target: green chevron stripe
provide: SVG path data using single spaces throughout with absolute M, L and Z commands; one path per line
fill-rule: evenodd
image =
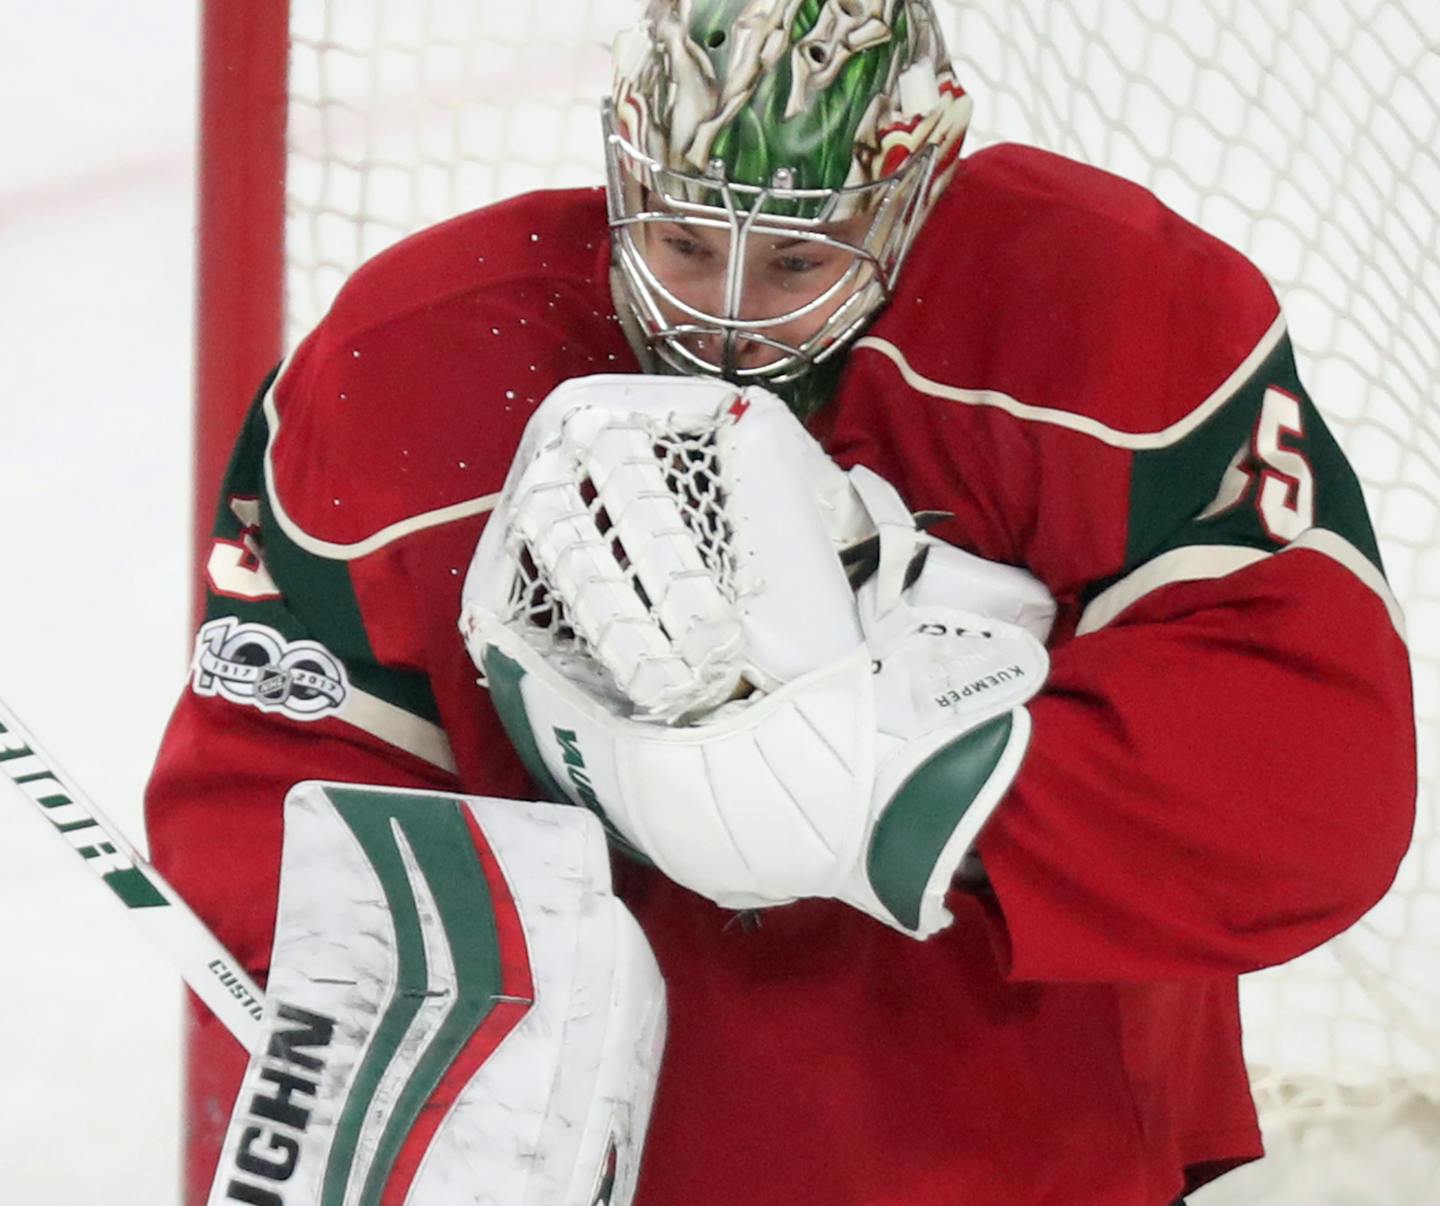
M 474 847 L 459 803 L 445 797 L 330 787 L 327 796 L 356 837 L 380 881 L 396 932 L 396 991 L 378 1023 L 339 1121 L 321 1194 L 321 1206 L 341 1206 L 359 1142 L 377 1090 L 430 988 L 430 970 L 414 895 L 391 824 L 397 823 L 414 853 L 434 900 L 456 972 L 457 990 L 447 1014 L 391 1108 L 357 1206 L 376 1206 L 410 1129 L 457 1054 L 492 1010 L 504 987 L 499 938 L 488 884 L 474 854 Z

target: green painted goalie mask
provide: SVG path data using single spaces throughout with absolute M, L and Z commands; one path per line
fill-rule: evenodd
M 954 169 L 971 104 L 954 79 L 930 0 L 651 0 L 646 19 L 615 41 L 615 92 L 605 108 L 608 200 L 619 304 L 659 360 L 676 371 L 786 387 L 838 353 L 888 299 L 914 235 Z

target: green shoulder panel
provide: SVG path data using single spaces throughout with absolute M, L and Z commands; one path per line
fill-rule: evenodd
M 438 710 L 426 675 L 382 665 L 375 654 L 354 586 L 350 562 L 328 558 L 300 547 L 283 532 L 266 488 L 264 466 L 270 431 L 262 401 L 275 379 L 272 372 L 251 407 L 229 463 L 216 510 L 206 574 L 206 612 L 197 659 L 208 649 L 221 673 L 196 677 L 204 694 L 221 694 L 235 702 L 257 702 L 265 689 L 291 692 L 288 706 L 261 707 L 295 714 L 297 701 L 313 700 L 312 718 L 327 711 L 322 697 L 328 697 L 336 711 L 340 694 L 358 692 L 381 704 L 389 716 L 410 717 L 428 727 L 438 722 Z M 236 663 L 256 663 L 256 681 L 247 685 L 239 679 Z M 295 687 L 296 674 L 319 676 Z
M 1358 479 L 1299 378 L 1290 341 L 1286 335 L 1254 373 L 1213 415 L 1172 445 L 1135 453 L 1131 471 L 1128 536 L 1124 569 L 1119 577 L 1171 550 L 1193 545 L 1228 545 L 1276 552 L 1305 525 L 1327 529 L 1346 540 L 1383 573 L 1380 554 Z

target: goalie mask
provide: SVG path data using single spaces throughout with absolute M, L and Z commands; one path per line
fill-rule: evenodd
M 836 355 L 888 299 L 914 236 L 953 171 L 972 105 L 954 79 L 930 0 L 651 0 L 647 18 L 615 41 L 615 92 L 605 108 L 609 218 L 613 236 L 617 305 L 656 357 L 672 371 L 768 385 L 804 413 L 806 374 Z

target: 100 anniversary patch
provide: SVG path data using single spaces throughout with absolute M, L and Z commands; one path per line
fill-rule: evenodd
M 280 712 L 296 720 L 313 721 L 341 710 L 350 691 L 342 664 L 323 646 L 311 640 L 288 640 L 270 627 L 226 617 L 206 623 L 199 632 L 192 664 L 193 688 L 197 695 L 222 698 L 266 712 Z

